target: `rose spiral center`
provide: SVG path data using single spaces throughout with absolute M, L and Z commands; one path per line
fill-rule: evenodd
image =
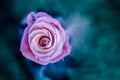
M 50 39 L 47 37 L 45 36 L 41 38 L 39 42 L 39 43 L 41 46 L 45 46 L 49 43 Z

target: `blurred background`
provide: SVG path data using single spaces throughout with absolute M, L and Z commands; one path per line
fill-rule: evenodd
M 63 0 L 1 0 L 0 3 L 0 80 L 120 80 L 120 0 L 71 0 L 67 1 Z M 31 62 L 22 56 L 20 50 L 19 52 L 20 43 L 20 39 L 19 30 L 21 26 L 21 23 L 26 16 L 30 11 L 44 11 L 49 13 L 53 15 L 58 14 L 59 14 L 60 21 L 64 23 L 66 31 L 71 35 L 71 37 L 70 42 L 73 48 L 71 53 L 70 56 L 66 57 L 64 61 L 61 61 L 57 63 L 48 65 L 49 66 L 42 66 L 33 62 Z M 23 23 L 22 26 L 24 25 Z

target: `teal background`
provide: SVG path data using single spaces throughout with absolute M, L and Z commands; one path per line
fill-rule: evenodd
M 118 0 L 65 0 L 15 0 L 1 0 L 0 3 L 0 80 L 34 80 L 29 77 L 33 75 L 27 70 L 27 67 L 24 62 L 24 59 L 21 59 L 19 48 L 20 44 L 20 39 L 18 34 L 18 30 L 20 23 L 20 22 L 29 12 L 34 11 L 37 9 L 41 9 L 47 12 L 55 12 L 60 13 L 65 20 L 76 18 L 77 17 L 73 15 L 79 14 L 86 19 L 87 19 L 90 24 L 86 27 L 82 27 L 85 29 L 81 33 L 80 27 L 75 27 L 75 28 L 80 30 L 80 31 L 75 32 L 71 37 L 71 44 L 73 48 L 72 49 L 71 56 L 72 56 L 78 61 L 80 61 L 80 66 L 76 68 L 66 68 L 69 74 L 70 79 L 73 80 L 120 80 L 120 1 Z M 72 15 L 74 17 L 70 18 L 68 18 Z M 73 25 L 77 25 L 75 24 L 73 23 Z

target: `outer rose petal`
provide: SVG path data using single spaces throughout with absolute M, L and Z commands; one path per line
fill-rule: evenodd
M 28 40 L 28 33 L 29 27 L 27 27 L 24 32 L 23 37 L 21 43 L 20 50 L 25 57 L 35 62 L 43 65 L 47 65 L 49 63 L 47 61 L 45 62 L 38 60 L 32 52 L 29 47 Z
M 61 27 L 61 26 L 59 21 L 51 17 L 47 17 L 46 16 L 42 17 L 36 20 L 35 22 L 38 23 L 44 21 L 42 22 L 46 22 L 50 24 L 53 24 L 58 30 L 63 31 L 65 30 Z
M 29 25 L 33 24 L 36 19 L 44 16 L 48 17 L 52 17 L 47 14 L 43 12 L 38 12 L 36 15 L 34 12 L 30 12 L 32 13 L 29 13 L 26 19 L 27 24 Z
M 35 14 L 36 13 L 33 12 L 29 13 L 26 19 L 26 21 L 28 25 L 32 25 L 34 22 L 35 18 Z
M 69 43 L 69 37 L 67 35 L 67 38 L 63 47 L 62 53 L 57 57 L 51 60 L 50 63 L 54 63 L 60 60 L 70 54 L 70 52 L 72 48 L 70 44 Z

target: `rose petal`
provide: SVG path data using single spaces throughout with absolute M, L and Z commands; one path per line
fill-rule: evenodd
M 36 13 L 33 12 L 29 13 L 26 19 L 26 21 L 28 25 L 29 26 L 33 24 L 35 20 L 35 14 Z
M 39 18 L 34 22 L 38 23 L 41 22 L 45 22 L 51 24 L 52 25 L 53 24 L 58 30 L 63 31 L 65 30 L 61 27 L 61 26 L 60 22 L 57 20 L 51 17 L 47 17 L 46 16 Z
M 41 29 L 41 28 L 49 30 L 49 31 L 52 35 L 54 38 L 54 42 L 53 46 L 49 49 L 46 49 L 46 51 L 49 51 L 53 49 L 56 45 L 57 44 L 59 44 L 60 40 L 60 36 L 58 35 L 60 35 L 59 31 L 56 31 L 56 29 L 48 24 L 44 22 L 40 22 L 42 23 L 37 23 L 32 25 L 29 31 L 29 33 L 30 33 L 35 30 Z M 63 43 L 65 41 L 64 37 L 62 37 L 63 39 Z M 44 25 L 44 26 L 43 27 L 43 25 Z M 56 32 L 56 33 L 55 34 L 55 32 Z
M 29 32 L 28 41 L 29 39 L 29 44 L 31 44 L 31 40 L 37 35 L 40 35 L 41 37 L 44 36 L 49 36 L 49 32 L 42 29 L 39 29 L 35 30 L 30 33 Z M 44 32 L 43 33 L 43 31 L 44 31 Z
M 50 63 L 54 63 L 60 60 L 70 54 L 71 48 L 72 50 L 71 44 L 70 46 L 68 39 L 69 41 L 69 39 L 68 35 L 65 43 L 63 47 L 62 53 L 58 56 L 50 61 Z
M 51 55 L 47 56 L 40 57 L 38 58 L 42 61 L 48 61 L 48 62 L 52 59 L 57 57 L 58 56 L 62 53 L 63 44 L 60 44 L 60 45 L 56 47 L 54 51 L 53 51 Z
M 65 38 L 65 32 L 61 25 L 60 26 L 60 22 L 59 21 L 55 19 L 50 17 L 51 18 L 47 17 L 42 17 L 38 19 L 34 22 L 36 23 L 40 23 L 44 21 L 44 22 L 48 23 L 54 27 L 58 29 L 58 31 L 56 32 L 61 32 L 59 33 L 63 35 L 61 35 L 64 43 Z M 52 29 L 52 28 L 51 27 L 51 29 Z
M 28 33 L 29 27 L 27 27 L 24 32 L 23 36 L 20 47 L 20 50 L 25 57 L 35 62 L 43 65 L 47 65 L 48 64 L 47 60 L 46 62 L 42 61 L 39 61 L 32 52 L 29 47 L 28 42 Z

